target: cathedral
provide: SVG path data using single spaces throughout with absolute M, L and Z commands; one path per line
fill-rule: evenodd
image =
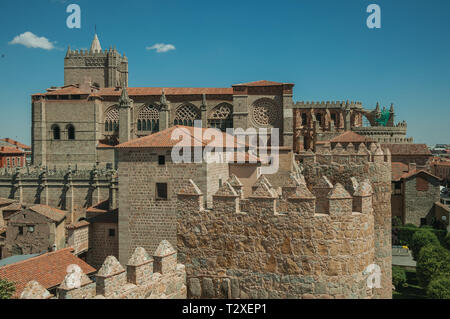
M 89 168 L 93 166 L 116 168 L 116 145 L 160 131 L 175 125 L 193 126 L 195 120 L 200 120 L 203 128 L 212 127 L 224 131 L 228 128 L 279 128 L 279 145 L 301 152 L 310 149 L 314 150 L 318 142 L 330 139 L 349 130 L 371 137 L 375 141 L 383 143 L 411 143 L 412 139 L 406 137 L 406 123 L 394 124 L 394 107 L 381 110 L 379 104 L 374 111 L 365 110 L 359 102 L 293 102 L 294 84 L 264 81 L 236 84 L 226 88 L 196 88 L 128 87 L 128 58 L 113 48 L 102 50 L 99 38 L 96 34 L 89 50 L 72 50 L 69 46 L 64 61 L 64 86 L 48 88 L 46 92 L 32 95 L 32 133 L 33 165 L 47 167 L 66 167 L 70 165 Z M 368 120 L 369 125 L 364 126 L 364 118 Z

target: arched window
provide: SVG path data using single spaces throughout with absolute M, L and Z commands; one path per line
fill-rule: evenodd
M 145 133 L 145 134 L 157 132 L 159 131 L 159 111 L 155 106 L 149 105 L 147 106 L 143 106 L 140 110 L 138 114 L 138 131 L 141 133 Z
M 105 134 L 109 135 L 111 134 L 115 134 L 118 132 L 119 120 L 119 111 L 117 106 L 114 106 L 109 108 L 106 112 L 105 117 Z
M 68 126 L 67 124 L 67 128 L 68 140 L 75 140 L 75 129 L 73 125 L 69 124 Z
M 208 121 L 209 127 L 218 129 L 225 132 L 227 128 L 233 128 L 233 108 L 231 104 L 224 103 L 215 107 L 211 112 L 209 116 Z
M 56 125 L 53 125 L 51 129 L 52 129 L 53 137 L 54 140 L 60 140 L 60 130 L 59 126 L 55 124 Z
M 201 116 L 198 108 L 191 104 L 187 104 L 182 106 L 177 109 L 174 121 L 174 125 L 176 125 L 193 126 L 195 120 L 201 120 Z

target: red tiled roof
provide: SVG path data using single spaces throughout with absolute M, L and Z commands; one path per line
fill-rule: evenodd
M 17 201 L 13 199 L 1 198 L 0 199 L 0 206 L 9 205 L 15 202 Z
M 442 179 L 424 170 L 413 170 L 413 171 L 406 173 L 400 178 L 405 179 L 406 179 L 419 174 L 425 174 L 436 179 L 440 181 Z
M 50 219 L 56 222 L 60 222 L 61 221 L 66 217 L 66 212 L 46 205 L 36 205 L 29 207 L 29 209 Z
M 393 162 L 391 163 L 392 169 L 392 180 L 395 181 L 399 181 L 402 179 L 406 179 L 416 175 L 420 173 L 424 173 L 430 176 L 439 180 L 440 180 L 440 178 L 424 170 L 418 170 L 416 169 L 409 171 L 409 165 L 399 162 Z
M 204 94 L 215 95 L 233 95 L 233 88 L 177 88 L 143 87 L 128 87 L 127 90 L 129 96 L 161 96 L 163 89 L 167 96 L 174 95 L 200 95 Z M 83 94 L 95 96 L 120 96 L 122 92 L 122 88 L 102 88 L 97 91 L 89 89 L 81 89 L 76 86 L 69 86 L 47 92 L 43 94 L 34 94 L 37 95 L 45 95 L 49 96 L 54 95 L 83 95 Z
M 87 208 L 86 212 L 95 213 L 104 213 L 108 212 L 109 208 L 109 200 L 105 200 L 101 202 L 88 208 Z
M 117 148 L 171 148 L 177 146 L 183 147 L 196 146 L 203 146 L 201 147 L 209 146 L 213 147 L 215 146 L 220 147 L 225 145 L 226 141 L 226 137 L 231 135 L 221 132 L 223 144 L 213 139 L 208 139 L 204 138 L 204 134 L 207 129 L 201 127 L 201 136 L 197 137 L 194 132 L 195 127 L 182 126 L 176 125 L 178 126 L 173 126 L 167 129 L 150 135 L 136 139 L 118 145 Z M 239 144 L 236 137 L 231 137 L 234 141 L 234 148 L 247 146 L 244 144 Z M 178 136 L 180 132 L 186 135 L 186 137 Z M 172 140 L 172 134 L 174 138 Z
M 18 202 L 15 202 L 11 203 L 11 204 L 7 206 L 2 208 L 3 211 L 18 211 L 24 208 L 24 206 Z
M 0 278 L 3 278 L 15 283 L 16 287 L 14 298 L 18 298 L 28 282 L 35 280 L 41 284 L 44 288 L 49 289 L 57 286 L 61 284 L 67 274 L 67 270 L 68 266 L 74 264 L 79 266 L 85 274 L 89 275 L 97 270 L 72 254 L 74 248 L 66 248 L 57 251 L 48 253 L 19 262 L 2 267 L 0 267 Z
M 0 154 L 23 154 L 26 153 L 18 148 L 5 146 L 1 146 L 3 147 L 0 147 Z
M 91 224 L 85 220 L 81 220 L 83 221 L 80 221 L 70 224 L 66 226 L 66 229 L 76 229 L 81 228 L 87 226 L 88 226 Z
M 265 80 L 262 80 L 258 81 L 251 82 L 245 83 L 232 85 L 235 86 L 276 86 L 289 85 L 293 85 L 290 83 L 285 83 L 270 81 Z
M 153 95 L 158 96 L 162 95 L 162 91 L 164 88 L 165 95 L 169 96 L 172 95 L 200 95 L 204 94 L 215 95 L 233 95 L 233 88 L 170 88 L 148 87 L 141 87 L 131 88 L 127 88 L 128 96 L 144 96 Z M 102 96 L 120 96 L 123 89 L 109 88 L 101 88 L 98 93 Z
M 409 166 L 408 165 L 401 162 L 393 162 L 391 163 L 392 169 L 392 180 L 395 181 L 399 181 L 406 172 L 407 174 L 409 170 Z
M 347 131 L 330 140 L 330 142 L 335 143 L 359 143 L 368 142 L 372 142 L 374 141 L 364 136 L 358 134 L 352 131 Z
M 390 151 L 392 155 L 426 155 L 430 156 L 432 155 L 426 144 L 382 144 L 383 149 L 384 148 L 388 148 Z
M 28 150 L 31 150 L 31 146 L 26 145 L 10 138 L 3 138 L 5 139 L 0 139 L 0 141 L 3 141 L 10 144 L 18 146 L 20 148 Z

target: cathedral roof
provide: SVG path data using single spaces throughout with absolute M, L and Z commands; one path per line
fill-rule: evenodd
M 102 50 L 99 39 L 98 38 L 97 34 L 95 34 L 94 37 L 93 41 L 91 45 L 90 51 L 93 52 L 97 52 L 95 51 L 99 52 L 102 51 Z
M 275 81 L 259 80 L 261 81 L 256 81 L 252 82 L 244 83 L 233 85 L 234 86 L 275 86 L 290 85 L 294 85 L 290 83 L 273 82 Z

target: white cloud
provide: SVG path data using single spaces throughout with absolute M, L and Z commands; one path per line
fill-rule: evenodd
M 157 53 L 164 53 L 169 51 L 174 50 L 176 49 L 174 45 L 170 44 L 158 43 L 150 47 L 145 48 L 148 50 L 156 50 Z
M 18 44 L 26 46 L 28 48 L 39 48 L 47 50 L 51 50 L 55 48 L 54 44 L 44 37 L 39 37 L 34 34 L 28 31 L 24 33 L 17 36 L 11 41 L 10 40 L 9 44 L 12 45 Z

